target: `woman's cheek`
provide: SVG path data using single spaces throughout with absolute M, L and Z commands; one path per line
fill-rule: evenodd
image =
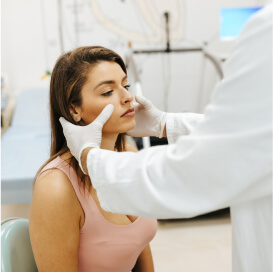
M 118 119 L 117 112 L 115 110 L 114 108 L 114 110 L 109 118 L 105 124 L 110 125 L 112 124 L 113 126 L 117 121 L 117 117 Z
M 89 105 L 85 107 L 85 109 L 89 109 L 89 112 L 88 110 L 84 112 L 83 120 L 84 120 L 86 124 L 89 124 L 95 120 L 101 113 L 105 107 L 109 104 L 110 104 L 114 105 L 114 110 L 112 114 L 109 118 L 105 125 L 112 124 L 110 123 L 114 124 L 117 120 L 118 116 L 117 108 L 115 107 L 115 99 L 104 98 L 103 101 L 97 99 L 95 103 L 89 104 Z
M 112 132 L 116 130 L 117 128 L 118 130 L 119 125 L 118 118 L 120 118 L 120 116 L 119 116 L 117 111 L 114 110 L 112 114 L 107 121 L 103 127 L 103 131 L 106 132 Z
M 87 125 L 93 122 L 99 115 L 101 111 L 97 110 L 96 111 L 92 110 L 93 111 L 89 110 L 91 111 L 85 111 L 83 115 L 82 114 L 82 118 L 86 125 Z

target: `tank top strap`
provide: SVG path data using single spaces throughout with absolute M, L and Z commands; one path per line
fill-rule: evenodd
M 87 208 L 88 210 L 89 194 L 87 190 L 86 190 L 84 185 L 79 179 L 76 172 L 73 167 L 68 164 L 70 163 L 68 163 L 59 157 L 56 158 L 50 162 L 42 169 L 37 178 L 44 172 L 50 169 L 58 169 L 65 173 L 72 185 L 79 201 L 84 211 L 85 212 Z

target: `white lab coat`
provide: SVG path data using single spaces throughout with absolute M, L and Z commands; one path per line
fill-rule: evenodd
M 204 117 L 197 114 L 169 114 L 167 120 L 167 134 L 170 145 L 150 148 L 136 153 L 128 152 L 120 153 L 97 149 L 93 149 L 88 155 L 87 165 L 93 185 L 97 191 L 101 205 L 107 211 L 157 218 L 185 218 L 227 207 L 231 207 L 233 260 L 233 272 L 270 272 L 272 268 L 272 186 L 271 182 L 272 168 L 272 50 L 272 5 L 252 17 L 245 28 L 234 51 L 225 67 L 224 80 L 218 84 L 209 104 L 206 108 Z

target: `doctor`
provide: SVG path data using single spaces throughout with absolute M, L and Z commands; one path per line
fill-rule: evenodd
M 204 115 L 185 113 L 165 113 L 160 111 L 149 101 L 142 97 L 137 98 L 139 103 L 135 110 L 137 127 L 129 134 L 135 136 L 167 136 L 169 145 L 149 148 L 136 153 L 127 152 L 119 153 L 100 149 L 101 129 L 112 113 L 113 105 L 108 105 L 94 122 L 85 127 L 74 126 L 61 117 L 61 121 L 67 141 L 72 153 L 82 164 L 85 171 L 90 175 L 93 185 L 97 191 L 101 205 L 106 211 L 158 218 L 186 218 L 228 207 L 231 209 L 233 258 L 233 272 L 272 272 L 272 186 L 271 182 L 272 164 L 272 5 L 269 5 L 254 16 L 248 23 L 241 35 L 234 51 L 226 65 L 224 79 L 217 85 L 210 103 L 206 108 Z

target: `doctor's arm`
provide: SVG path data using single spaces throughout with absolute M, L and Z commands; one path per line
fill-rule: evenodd
M 206 107 L 204 119 L 185 136 L 181 136 L 177 139 L 176 126 L 180 124 L 178 119 L 174 122 L 167 119 L 167 135 L 170 140 L 174 134 L 173 140 L 174 144 L 146 149 L 136 153 L 118 153 L 94 148 L 87 154 L 87 168 L 93 184 L 97 191 L 101 206 L 107 211 L 161 218 L 190 217 L 237 204 L 243 201 L 247 201 L 267 196 L 271 193 L 271 150 L 272 122 L 271 118 L 272 58 L 272 32 L 271 12 L 263 11 L 249 22 L 242 34 L 232 55 L 226 65 L 225 76 L 223 81 L 217 85 L 210 104 Z

